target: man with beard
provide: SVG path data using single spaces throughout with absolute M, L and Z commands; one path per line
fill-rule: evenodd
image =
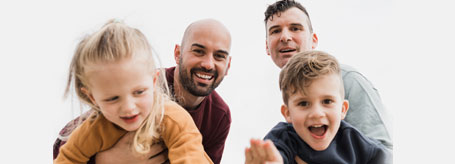
M 166 69 L 166 77 L 171 93 L 179 104 L 185 108 L 190 114 L 203 137 L 203 145 L 206 152 L 215 164 L 220 163 L 226 139 L 230 128 L 231 118 L 229 107 L 214 90 L 221 82 L 229 70 L 231 58 L 229 54 L 231 42 L 231 37 L 229 32 L 225 26 L 216 20 L 210 19 L 205 19 L 190 24 L 185 31 L 181 44 L 175 46 L 174 52 L 174 56 L 177 66 Z M 99 153 L 88 162 L 91 163 L 95 162 L 100 163 L 164 163 L 167 159 L 167 154 L 162 145 L 156 143 L 147 155 L 139 156 L 130 152 L 129 148 L 129 144 L 134 133 L 131 132 L 126 135 L 112 148 L 104 152 Z M 68 124 L 65 128 L 61 130 L 60 135 L 54 144 L 54 158 L 57 156 L 60 146 L 66 143 L 64 138 L 68 136 L 75 129 L 78 124 L 78 117 Z M 81 117 L 88 117 L 88 112 Z

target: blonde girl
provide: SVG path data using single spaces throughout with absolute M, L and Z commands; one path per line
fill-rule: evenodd
M 136 131 L 132 144 L 132 150 L 140 154 L 146 154 L 154 142 L 164 141 L 169 151 L 169 159 L 171 163 L 213 163 L 205 152 L 202 145 L 202 137 L 189 114 L 177 104 L 169 100 L 167 93 L 167 86 L 160 70 L 156 68 L 152 54 L 152 50 L 146 38 L 139 30 L 130 27 L 118 21 L 110 21 L 98 31 L 84 38 L 78 45 L 70 66 L 69 78 L 66 93 L 73 84 L 80 101 L 97 110 L 73 132 L 65 145 L 60 148 L 60 152 L 53 163 L 85 163 L 98 152 L 106 150 L 113 146 L 123 135 L 130 131 Z

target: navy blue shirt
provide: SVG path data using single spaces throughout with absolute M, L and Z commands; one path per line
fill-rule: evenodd
M 386 148 L 378 141 L 369 138 L 360 133 L 359 131 L 346 122 L 342 120 L 336 135 L 326 150 L 320 151 L 316 151 L 314 150 L 298 136 L 292 124 L 283 122 L 278 123 L 265 137 L 264 139 L 270 139 L 275 145 L 281 154 L 285 164 L 292 163 L 296 163 L 294 159 L 297 155 L 304 161 L 308 163 L 321 164 L 373 164 L 392 163 L 392 152 Z

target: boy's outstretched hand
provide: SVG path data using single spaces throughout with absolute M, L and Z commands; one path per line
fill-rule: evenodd
M 264 140 L 255 139 L 251 139 L 250 142 L 251 147 L 249 149 L 248 146 L 245 150 L 245 164 L 283 164 L 283 160 L 280 153 L 279 152 L 273 143 L 269 140 L 263 141 Z

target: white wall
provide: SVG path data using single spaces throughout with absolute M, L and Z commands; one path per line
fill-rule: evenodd
M 125 20 L 127 24 L 138 28 L 144 32 L 162 60 L 163 66 L 167 67 L 175 65 L 172 55 L 174 44 L 179 44 L 185 28 L 191 22 L 205 18 L 214 18 L 223 22 L 231 32 L 233 39 L 231 52 L 232 60 L 231 68 L 228 75 L 217 90 L 229 105 L 231 109 L 233 121 L 226 145 L 222 163 L 244 163 L 244 149 L 248 144 L 249 138 L 261 138 L 279 121 L 283 121 L 279 111 L 281 97 L 277 82 L 279 70 L 265 53 L 265 29 L 263 21 L 266 6 L 276 0 L 258 1 L 228 0 L 222 1 L 129 1 L 125 3 L 118 1 L 92 1 L 84 0 L 71 2 L 55 1 L 28 1 L 0 2 L 0 103 L 2 109 L 0 146 L 2 150 L 0 162 L 8 161 L 14 163 L 50 163 L 52 158 L 52 145 L 60 129 L 76 115 L 71 112 L 71 102 L 62 100 L 69 62 L 76 44 L 86 34 L 96 30 L 111 18 L 120 18 Z M 454 34 L 453 11 L 449 2 L 431 1 L 355 0 L 328 0 L 324 1 L 304 1 L 312 20 L 315 31 L 319 37 L 318 49 L 326 51 L 336 56 L 341 62 L 355 67 L 368 77 L 379 90 L 383 101 L 394 117 L 395 163 L 440 163 L 450 158 L 450 152 L 437 150 L 455 146 L 450 140 L 455 137 L 453 132 L 453 94 L 455 81 L 453 77 Z

